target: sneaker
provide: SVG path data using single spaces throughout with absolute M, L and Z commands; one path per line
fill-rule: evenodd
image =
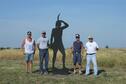
M 29 74 L 28 70 L 26 73 Z
M 80 76 L 82 73 L 82 71 L 80 69 L 79 72 Z
M 77 72 L 75 69 L 73 73 L 76 74 Z
M 85 77 L 89 76 L 89 74 L 84 74 Z
M 32 71 L 28 72 L 31 74 L 32 74 Z
M 45 73 L 41 71 L 40 74 L 41 75 L 43 75 Z
M 47 75 L 48 73 L 48 71 L 45 71 L 44 74 Z
M 96 74 L 94 74 L 94 77 L 97 78 L 99 76 Z

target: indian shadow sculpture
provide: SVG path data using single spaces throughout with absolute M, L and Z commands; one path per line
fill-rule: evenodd
M 58 14 L 56 23 L 55 24 L 55 28 L 52 29 L 50 43 L 50 47 L 52 48 L 53 52 L 52 65 L 53 70 L 55 67 L 55 63 L 58 50 L 61 52 L 62 56 L 62 58 L 63 68 L 67 68 L 65 66 L 65 61 L 66 55 L 65 50 L 62 39 L 63 31 L 65 29 L 69 27 L 69 26 L 65 21 L 61 20 L 59 20 L 59 18 L 60 14 Z M 63 26 L 61 25 L 64 24 Z

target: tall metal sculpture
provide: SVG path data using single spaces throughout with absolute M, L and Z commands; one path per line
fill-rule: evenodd
M 60 15 L 61 14 L 58 14 L 56 23 L 55 24 L 55 28 L 52 29 L 51 37 L 50 41 L 52 50 L 53 50 L 53 55 L 52 64 L 52 68 L 56 67 L 55 66 L 55 63 L 58 50 L 61 52 L 62 56 L 63 68 L 65 68 L 65 61 L 66 55 L 64 46 L 62 40 L 63 30 L 67 28 L 68 28 L 69 25 L 64 21 L 59 19 Z M 65 25 L 62 25 L 63 24 Z

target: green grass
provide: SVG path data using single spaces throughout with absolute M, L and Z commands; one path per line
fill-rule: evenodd
M 93 75 L 87 76 L 89 77 L 84 77 L 84 75 L 72 74 L 70 71 L 70 74 L 61 74 L 64 73 L 64 72 L 61 67 L 62 67 L 61 58 L 60 54 L 58 53 L 59 56 L 58 56 L 56 64 L 57 69 L 56 71 L 52 71 L 51 68 L 52 51 L 50 51 L 50 59 L 49 68 L 50 73 L 47 75 L 41 75 L 37 72 L 31 74 L 27 74 L 25 71 L 25 68 L 23 56 L 21 54 L 20 50 L 6 50 L 0 51 L 0 84 L 126 84 L 126 49 L 102 49 L 98 52 L 97 57 L 98 64 L 99 70 L 101 70 L 102 71 L 98 77 L 94 77 Z M 73 67 L 72 64 L 72 52 L 71 54 L 69 49 L 65 51 L 67 55 L 66 62 L 67 68 L 71 69 Z M 36 53 L 33 69 L 33 71 L 37 70 L 39 68 L 38 63 L 38 53 Z M 83 54 L 83 70 L 85 70 L 85 51 Z

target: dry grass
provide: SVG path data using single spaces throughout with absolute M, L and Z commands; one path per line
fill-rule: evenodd
M 37 73 L 30 74 L 26 74 L 25 71 L 24 61 L 24 57 L 21 51 L 22 50 L 10 49 L 8 50 L 0 50 L 0 84 L 126 84 L 126 49 L 100 49 L 97 54 L 98 68 L 99 66 L 100 70 L 105 70 L 96 78 L 94 78 L 91 74 L 90 76 L 86 78 L 82 75 L 74 74 L 64 75 L 58 74 L 54 74 L 53 71 L 48 74 L 50 75 L 43 75 L 43 76 Z M 66 49 L 66 61 L 67 67 L 71 69 L 73 67 L 72 64 L 72 53 L 70 49 Z M 60 70 L 62 62 L 61 61 L 62 57 L 60 53 L 58 52 L 56 68 L 57 66 L 58 70 Z M 35 55 L 35 58 L 34 65 L 33 69 L 36 70 L 38 69 L 38 50 Z M 83 59 L 83 68 L 84 70 L 86 60 L 85 59 L 85 52 L 83 49 L 83 55 L 82 53 Z M 50 56 L 50 62 L 51 64 L 52 58 L 52 54 L 53 54 L 52 50 L 49 50 Z M 51 65 L 50 63 L 49 66 L 49 67 L 51 71 Z
M 97 54 L 98 65 L 102 67 L 104 66 L 105 67 L 109 67 L 120 66 L 125 67 L 126 65 L 126 49 L 100 49 Z M 24 59 L 24 56 L 21 50 L 19 49 L 8 49 L 4 50 L 0 50 L 0 59 L 7 59 L 11 60 L 15 59 L 14 60 L 16 59 L 21 60 L 19 59 Z M 72 64 L 72 55 L 73 57 L 71 50 L 72 49 L 66 49 L 66 63 Z M 59 52 L 58 51 L 56 62 L 61 63 L 62 57 L 61 53 Z M 51 63 L 52 59 L 53 53 L 51 49 L 49 51 L 49 60 Z M 86 57 L 84 49 L 82 54 L 83 58 L 83 64 L 85 64 L 86 59 L 85 59 Z M 35 61 L 38 61 L 38 50 L 37 50 L 35 55 L 34 58 Z

